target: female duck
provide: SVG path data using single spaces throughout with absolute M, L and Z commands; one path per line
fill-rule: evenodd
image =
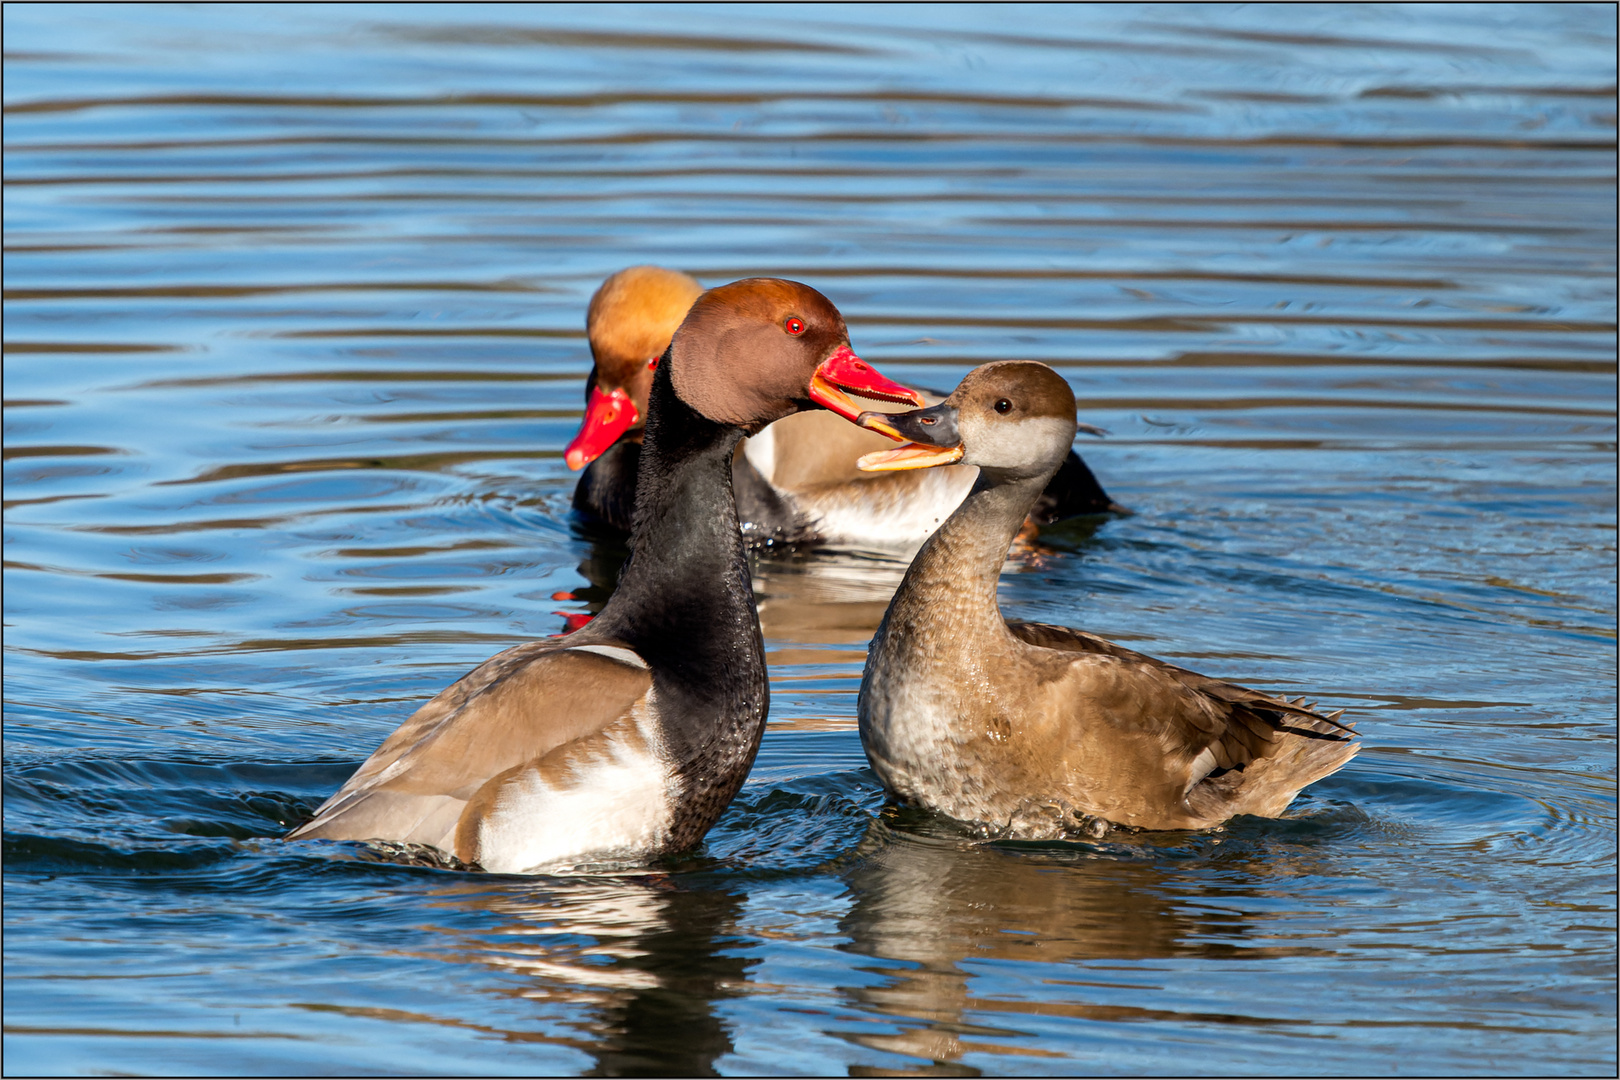
M 564 638 L 520 644 L 491 658 L 425 704 L 290 838 L 369 839 L 426 845 L 492 872 L 519 872 L 582 859 L 649 855 L 686 849 L 701 839 L 740 788 L 759 746 L 769 702 L 762 639 L 732 497 L 731 458 L 741 436 L 800 409 L 820 405 L 854 421 L 860 412 L 845 390 L 880 400 L 919 402 L 913 393 L 882 378 L 851 351 L 842 317 L 822 295 L 801 283 L 751 278 L 709 291 L 692 307 L 652 377 L 630 560 L 607 606 L 588 626 Z
M 823 542 L 872 547 L 912 547 L 921 543 L 964 498 L 977 472 L 970 466 L 876 476 L 862 473 L 855 465 L 861 455 L 889 445 L 886 439 L 814 410 L 782 419 L 747 440 L 734 462 L 734 487 L 744 539 L 752 545 Z M 656 266 L 636 266 L 611 275 L 590 299 L 586 326 L 595 364 L 586 386 L 586 411 L 579 431 L 564 452 L 570 469 L 584 468 L 572 504 L 584 516 L 622 530 L 630 528 L 648 389 L 660 354 L 703 287 L 688 275 Z M 1036 526 L 1074 515 L 1118 510 L 1078 455 L 1070 451 L 1028 516 Z
M 969 496 L 915 557 L 871 644 L 858 701 L 860 738 L 876 774 L 894 797 L 1014 835 L 1056 835 L 1077 829 L 1100 832 L 1110 823 L 1148 829 L 1206 829 L 1240 813 L 1278 817 L 1302 788 L 1338 770 L 1359 749 L 1348 727 L 1303 705 L 1187 671 L 1072 628 L 1005 621 L 996 602 L 997 579 L 1010 544 L 1045 483 L 1060 465 L 1076 430 L 1074 397 L 1063 377 L 1038 362 L 1003 362 L 978 367 L 941 405 L 901 414 L 865 413 L 862 425 L 915 443 L 862 458 L 863 469 L 908 470 L 961 461 L 981 470 Z

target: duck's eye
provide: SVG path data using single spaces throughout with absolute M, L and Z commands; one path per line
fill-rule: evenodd
M 802 319 L 795 317 L 788 317 L 784 323 L 784 329 L 791 335 L 797 336 L 803 333 L 806 328 L 805 324 Z
M 647 370 L 656 370 L 660 358 L 656 356 L 649 359 L 647 363 Z
M 1012 408 L 1012 404 L 1009 399 L 1003 398 L 997 401 L 994 406 L 995 410 L 1001 414 L 1007 414 Z

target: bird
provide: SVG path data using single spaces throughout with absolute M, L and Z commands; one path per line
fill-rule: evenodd
M 864 411 L 849 393 L 880 401 L 922 404 L 913 391 L 889 381 L 852 351 L 844 320 L 828 298 L 801 282 L 755 277 L 708 290 L 688 310 L 650 378 L 629 562 L 605 607 L 589 624 L 567 636 L 515 645 L 477 666 L 411 715 L 289 839 L 370 840 L 447 855 L 462 865 L 505 874 L 619 858 L 641 859 L 686 850 L 699 842 L 741 786 L 759 747 L 769 704 L 762 637 L 731 489 L 731 460 L 740 438 L 802 408 L 827 407 L 852 422 Z
M 975 826 L 990 836 L 1045 838 L 1106 835 L 1115 826 L 1148 830 L 1208 829 L 1238 814 L 1279 817 L 1302 789 L 1340 769 L 1361 746 L 1352 727 L 1312 706 L 1207 677 L 1067 626 L 1006 620 L 997 603 L 997 583 L 1010 543 L 1074 437 L 1076 405 L 1068 382 L 1044 363 L 1007 361 L 978 366 L 942 403 L 901 413 L 866 412 L 859 423 L 910 444 L 863 456 L 860 467 L 877 471 L 919 470 L 957 462 L 979 466 L 972 491 L 914 557 L 871 642 L 857 701 L 859 735 L 872 768 L 891 797 Z
M 976 470 L 971 466 L 880 476 L 864 473 L 854 464 L 862 454 L 883 448 L 888 440 L 817 411 L 786 416 L 746 440 L 734 462 L 734 487 L 745 541 L 754 548 L 825 544 L 885 549 L 915 548 L 946 518 L 971 487 Z M 586 410 L 579 430 L 564 450 L 569 469 L 584 469 L 573 494 L 573 506 L 582 518 L 621 531 L 630 530 L 648 387 L 663 347 L 703 288 L 692 276 L 660 266 L 640 265 L 621 270 L 604 280 L 587 308 L 587 334 L 595 363 L 586 383 Z M 1107 495 L 1080 456 L 1071 451 L 1028 515 L 1033 528 L 1079 514 L 1126 512 Z M 944 395 L 925 395 L 927 405 Z
M 637 472 L 653 374 L 674 333 L 703 289 L 697 280 L 681 272 L 650 264 L 629 267 L 606 278 L 594 293 L 587 308 L 586 327 L 594 364 L 586 382 L 586 408 L 579 430 L 565 448 L 564 461 L 570 470 L 584 470 L 574 490 L 573 507 L 584 517 L 628 534 L 633 521 Z

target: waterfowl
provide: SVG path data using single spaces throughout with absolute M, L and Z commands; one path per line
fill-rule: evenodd
M 966 495 L 977 471 L 971 466 L 874 476 L 855 467 L 860 455 L 882 449 L 889 440 L 818 411 L 787 416 L 747 439 L 734 462 L 734 488 L 744 539 L 751 545 L 830 543 L 868 547 L 914 547 L 922 542 Z M 703 287 L 689 275 L 656 266 L 635 266 L 608 277 L 592 297 L 587 312 L 587 333 L 595 364 L 586 384 L 586 411 L 579 430 L 564 451 L 569 469 L 584 469 L 573 496 L 573 506 L 583 517 L 626 532 L 630 528 L 648 389 L 660 354 Z M 1078 455 L 1070 451 L 1028 516 L 1036 527 L 1075 515 L 1119 510 Z
M 898 414 L 866 413 L 861 424 L 914 442 L 862 458 L 863 469 L 909 471 L 954 462 L 974 464 L 981 470 L 968 497 L 915 556 L 872 641 L 858 698 L 859 734 L 873 769 L 892 796 L 1007 835 L 1038 836 L 1104 832 L 1110 824 L 1157 830 L 1209 828 L 1239 814 L 1278 817 L 1302 788 L 1338 770 L 1359 748 L 1351 728 L 1309 706 L 1192 672 L 1065 626 L 1005 621 L 997 603 L 997 579 L 1012 540 L 1075 435 L 1075 399 L 1065 380 L 1043 364 L 1014 361 L 976 368 L 940 405 Z
M 708 291 L 689 310 L 651 378 L 630 557 L 613 596 L 595 619 L 572 635 L 510 647 L 480 665 L 417 710 L 291 838 L 374 840 L 426 846 L 489 871 L 521 873 L 545 866 L 608 857 L 641 857 L 686 849 L 700 840 L 739 789 L 757 752 L 769 704 L 763 643 L 732 494 L 730 461 L 742 436 L 799 409 L 824 406 L 853 421 L 862 413 L 848 391 L 882 401 L 921 402 L 912 392 L 885 379 L 851 351 L 843 318 L 824 296 L 804 284 L 776 279 L 748 279 Z
M 653 374 L 674 333 L 704 289 L 697 280 L 681 272 L 655 266 L 634 266 L 609 276 L 594 293 L 587 308 L 587 335 L 594 362 L 586 383 L 586 408 L 579 430 L 565 448 L 565 462 L 571 470 L 584 469 L 573 495 L 573 507 L 584 516 L 628 533 L 633 523 L 637 474 Z

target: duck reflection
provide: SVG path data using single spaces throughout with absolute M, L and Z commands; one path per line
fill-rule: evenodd
M 771 640 L 805 644 L 858 645 L 864 648 L 878 627 L 890 601 L 903 578 L 913 552 L 887 554 L 821 550 L 811 554 L 760 556 L 751 564 L 756 602 L 765 636 Z
M 739 991 L 754 960 L 727 954 L 744 896 L 729 891 L 678 887 L 662 874 L 638 878 L 561 880 L 511 885 L 493 893 L 485 883 L 470 883 L 446 890 L 441 903 L 462 913 L 472 908 L 488 916 L 476 932 L 461 931 L 456 958 L 522 976 L 519 983 L 503 985 L 499 992 L 546 1006 L 568 1006 L 567 1013 L 586 1017 L 567 1024 L 582 1030 L 576 1040 L 529 1032 L 505 1032 L 507 1038 L 569 1044 L 595 1058 L 587 1076 L 717 1075 L 713 1063 L 733 1049 L 730 1033 L 715 1011 L 714 1003 Z
M 915 548 L 884 552 L 820 547 L 770 549 L 750 553 L 750 564 L 758 612 L 765 638 L 781 642 L 820 645 L 865 645 L 876 630 L 915 553 Z M 596 612 L 608 600 L 629 552 L 622 537 L 576 522 L 577 534 L 589 547 L 578 569 L 589 584 L 571 591 L 581 611 Z M 1040 569 L 1066 554 L 1080 553 L 1107 518 L 1095 516 L 1068 519 L 1044 528 L 1039 539 L 1019 540 L 1008 557 L 1009 572 Z
M 770 639 L 819 644 L 865 643 L 876 629 L 892 595 L 900 583 L 913 552 L 881 553 L 851 552 L 824 548 L 802 551 L 788 549 L 751 553 L 750 562 L 758 611 L 765 636 Z M 589 584 L 572 590 L 572 597 L 591 613 L 600 609 L 612 592 L 629 553 L 622 539 L 580 526 L 578 535 L 589 547 L 577 569 Z
M 1119 1000 L 1117 990 L 1059 992 L 1038 1004 L 975 995 L 965 963 L 1010 961 L 1070 969 L 1067 976 L 1050 983 L 1104 987 L 1115 978 L 1087 984 L 1083 962 L 1231 956 L 1294 955 L 1310 950 L 1243 945 L 1250 924 L 1242 914 L 1199 906 L 1197 891 L 1174 878 L 1175 862 L 1109 850 L 1111 845 L 1058 844 L 1005 846 L 974 843 L 938 820 L 890 807 L 875 821 L 842 872 L 854 901 L 840 924 L 852 952 L 907 966 L 884 966 L 885 983 L 845 990 L 855 1008 L 892 1018 L 900 1033 L 843 1032 L 844 1037 L 861 1046 L 930 1063 L 911 1070 L 883 1070 L 886 1075 L 978 1075 L 960 1059 L 971 1053 L 1047 1057 L 1030 1033 L 984 1021 L 985 1014 L 1042 1014 L 1103 1021 L 1175 1019 L 1177 1015 L 1116 1003 L 1082 1003 L 1077 996 Z M 1181 1019 L 1250 1021 L 1188 1014 Z

